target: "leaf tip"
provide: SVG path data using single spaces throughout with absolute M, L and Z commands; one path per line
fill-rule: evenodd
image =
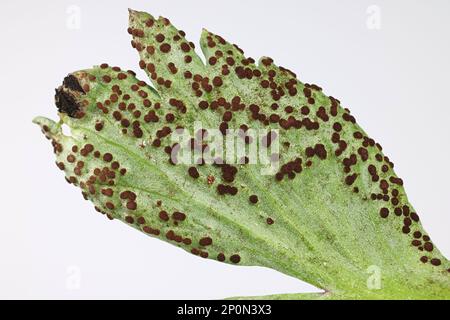
M 33 118 L 32 123 L 33 123 L 39 126 L 44 134 L 49 137 L 56 135 L 60 132 L 60 124 L 52 120 L 42 116 L 38 116 Z

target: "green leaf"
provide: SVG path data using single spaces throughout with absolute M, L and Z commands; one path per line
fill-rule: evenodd
M 195 255 L 237 265 L 256 265 L 274 269 L 310 283 L 324 290 L 323 294 L 276 295 L 268 299 L 403 299 L 450 298 L 449 262 L 432 243 L 407 197 L 401 179 L 393 172 L 393 163 L 382 152 L 382 148 L 359 127 L 348 109 L 343 108 L 338 100 L 325 94 L 319 86 L 298 81 L 294 73 L 273 63 L 272 59 L 264 57 L 258 63 L 221 37 L 204 30 L 200 42 L 206 64 L 196 55 L 193 44 L 165 18 L 156 19 L 147 13 L 130 10 L 129 32 L 140 57 L 139 65 L 148 74 L 153 87 L 137 79 L 134 73 L 105 65 L 71 73 L 57 90 L 55 98 L 60 118 L 59 123 L 40 117 L 34 120 L 52 142 L 58 167 L 64 171 L 67 181 L 82 189 L 84 198 L 90 200 L 97 210 L 111 219 L 118 219 L 149 235 L 171 243 Z M 223 157 L 212 141 L 197 128 L 198 122 L 210 134 L 219 130 L 244 128 L 262 135 L 246 141 L 242 130 L 236 138 L 230 130 L 226 136 L 235 138 L 249 155 L 255 145 L 266 157 L 257 158 L 257 163 L 240 163 L 241 157 L 229 155 L 225 144 L 226 153 Z M 176 133 L 190 134 L 194 140 L 175 142 Z M 193 149 L 196 153 L 191 164 L 183 162 Z M 71 135 L 64 135 L 62 125 L 70 127 Z M 203 156 L 198 150 L 204 150 L 204 164 L 196 162 Z

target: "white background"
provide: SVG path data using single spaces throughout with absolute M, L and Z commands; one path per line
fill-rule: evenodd
M 67 73 L 105 62 L 138 71 L 136 53 L 131 47 L 127 27 L 127 7 L 165 16 L 187 33 L 190 39 L 197 44 L 202 26 L 240 45 L 254 59 L 262 55 L 272 56 L 276 62 L 295 71 L 302 81 L 317 83 L 329 94 L 341 99 L 343 105 L 349 107 L 363 128 L 384 147 L 385 153 L 395 162 L 397 174 L 404 179 L 408 195 L 435 243 L 446 256 L 450 256 L 450 207 L 448 183 L 450 179 L 449 119 L 450 111 L 449 79 L 450 71 L 450 1 L 242 1 L 168 1 L 22 1 L 16 0 L 0 2 L 1 48 L 0 71 L 1 104 L 0 213 L 0 298 L 221 298 L 229 296 L 314 291 L 312 286 L 268 269 L 231 266 L 195 257 L 159 240 L 149 238 L 119 222 L 110 222 L 93 210 L 92 205 L 81 199 L 80 191 L 66 183 L 61 172 L 55 166 L 51 147 L 31 121 L 36 114 L 57 118 L 53 101 L 54 89 Z M 380 14 L 379 26 L 376 20 L 377 10 Z M 75 16 L 79 10 L 79 24 Z

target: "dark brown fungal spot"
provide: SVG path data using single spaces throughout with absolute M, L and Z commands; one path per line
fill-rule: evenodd
M 389 185 L 387 181 L 383 179 L 384 180 L 381 180 L 379 184 L 380 188 L 380 189 L 385 190 L 387 190 L 389 187 Z
M 317 117 L 321 119 L 322 121 L 327 122 L 329 119 L 329 117 L 327 113 L 325 108 L 322 106 L 320 107 L 319 108 L 316 113 Z
M 416 222 L 420 221 L 419 220 L 419 216 L 416 214 L 418 213 L 412 212 L 410 214 L 411 219 Z
M 107 189 L 102 189 L 101 191 L 103 195 L 110 197 L 112 197 L 114 193 L 112 189 L 110 188 L 105 188 Z
M 130 216 L 126 216 L 125 219 L 126 222 L 130 224 L 133 224 L 134 222 L 134 218 Z
M 188 170 L 189 175 L 193 178 L 195 179 L 199 178 L 199 175 L 198 170 L 194 167 L 190 167 Z
M 383 218 L 387 218 L 389 214 L 389 210 L 387 208 L 384 208 L 380 209 L 380 216 Z
M 137 208 L 137 203 L 133 201 L 128 201 L 126 204 L 127 209 L 132 210 L 136 210 Z
M 63 85 L 67 88 L 71 90 L 76 91 L 83 93 L 85 93 L 83 89 L 79 83 L 77 78 L 74 75 L 70 74 L 69 75 L 65 77 L 63 81 Z
M 394 184 L 396 184 L 400 186 L 404 185 L 403 184 L 403 180 L 400 178 L 395 177 L 391 176 L 389 179 L 390 182 Z M 391 163 L 391 167 L 393 166 L 391 162 L 390 165 Z
M 123 80 L 127 78 L 128 76 L 124 73 L 122 72 L 118 74 L 117 77 L 119 80 Z
M 300 110 L 301 114 L 304 115 L 308 115 L 310 112 L 310 110 L 308 106 L 302 106 Z
M 362 147 L 361 146 L 358 150 L 358 153 L 363 161 L 367 161 L 368 159 L 368 153 L 367 149 L 366 149 Z
M 218 77 L 214 77 L 213 81 L 213 85 L 216 87 L 218 87 L 222 86 L 223 82 L 221 78 L 217 76 Z
M 157 34 L 155 37 L 156 41 L 160 43 L 161 43 L 165 40 L 165 36 L 164 35 L 160 33 L 161 34 Z
M 232 255 L 230 257 L 230 261 L 235 264 L 239 263 L 241 259 L 241 257 L 237 254 Z
M 258 197 L 255 195 L 251 195 L 249 198 L 250 203 L 255 204 L 258 202 Z
M 421 241 L 420 241 L 416 239 L 414 241 L 413 239 L 411 243 L 412 245 L 417 247 L 421 245 Z
M 228 185 L 220 184 L 217 187 L 217 191 L 219 195 L 224 195 L 226 194 L 233 195 L 233 196 L 237 194 L 238 191 L 236 187 Z
M 180 212 L 175 212 L 172 214 L 172 218 L 177 221 L 184 221 L 186 219 L 186 215 L 184 213 Z
M 164 221 L 168 221 L 169 220 L 169 216 L 167 212 L 165 211 L 160 211 L 159 214 L 159 218 Z
M 226 164 L 222 164 L 224 165 L 221 165 L 222 174 L 222 178 L 227 182 L 233 182 L 235 178 L 235 176 L 237 172 L 237 168 L 233 166 Z M 219 161 L 222 162 L 222 160 Z
M 430 242 L 426 242 L 423 247 L 424 247 L 425 250 L 430 252 L 433 251 L 434 248 L 432 243 Z
M 56 91 L 55 98 L 55 104 L 57 107 L 58 111 L 62 113 L 66 113 L 68 115 L 73 118 L 77 118 L 76 117 L 78 113 L 81 109 L 81 107 L 72 95 L 61 88 L 59 88 L 54 91 Z
M 105 153 L 103 156 L 103 160 L 107 162 L 111 162 L 113 158 L 113 156 L 109 153 Z
M 167 43 L 163 43 L 160 47 L 160 51 L 164 53 L 168 53 L 171 49 L 171 48 L 170 44 Z
M 57 164 L 56 162 L 57 166 L 60 170 L 64 170 L 65 168 L 65 166 L 63 162 L 57 162 Z
M 95 125 L 95 130 L 97 131 L 101 131 L 103 128 L 103 122 L 97 122 Z
M 217 62 L 217 58 L 215 57 L 211 57 L 208 59 L 208 63 L 211 65 L 215 65 Z
M 75 156 L 71 154 L 69 154 L 66 159 L 68 159 L 66 160 L 70 163 L 74 163 L 76 160 Z
M 412 222 L 412 220 L 410 218 L 406 217 L 403 222 L 404 222 L 404 225 L 408 227 L 411 226 Z
M 146 221 L 144 217 L 140 217 L 138 218 L 137 219 L 137 223 L 141 225 L 146 223 Z
M 409 216 L 410 212 L 410 210 L 408 206 L 406 205 L 405 204 L 402 208 L 403 214 L 405 216 Z
M 213 241 L 212 240 L 210 237 L 203 237 L 205 238 L 201 238 L 199 241 L 199 244 L 202 246 L 207 246 L 211 245 Z
M 262 146 L 267 148 L 271 146 L 272 142 L 276 140 L 274 139 L 277 139 L 277 135 L 275 131 L 270 131 L 267 135 L 262 138 Z
M 337 122 L 333 124 L 333 130 L 337 132 L 340 132 L 342 129 L 342 125 L 338 122 Z
M 169 240 L 175 240 L 175 238 L 176 236 L 174 231 L 172 230 L 168 230 L 170 231 L 166 232 L 166 238 Z
M 285 108 L 285 112 L 288 113 L 292 113 L 294 109 L 293 108 L 292 106 L 286 106 Z
M 204 110 L 208 109 L 209 105 L 207 101 L 200 101 L 198 105 L 199 105 L 200 109 Z
M 346 176 L 345 181 L 346 184 L 350 186 L 351 185 L 353 184 L 357 177 L 357 175 L 355 172 L 354 174 Z
M 315 152 L 313 148 L 312 147 L 308 147 L 305 149 L 305 153 L 307 157 L 313 157 L 315 154 Z
M 148 71 L 153 82 L 168 88 L 180 77 L 185 78 L 192 97 L 178 97 L 177 92 L 170 95 L 184 101 L 172 100 L 171 106 L 176 108 L 165 109 L 151 102 L 153 92 L 144 88 L 142 83 L 133 83 L 132 91 L 129 74 L 113 68 L 117 73 L 106 71 L 97 75 L 99 82 L 114 82 L 109 85 L 100 84 L 111 91 L 101 97 L 99 109 L 105 113 L 110 112 L 113 117 L 106 119 L 114 122 L 113 126 L 99 121 L 91 123 L 97 131 L 104 130 L 106 135 L 116 127 L 127 136 L 123 138 L 142 148 L 151 160 L 154 149 L 144 149 L 149 142 L 156 147 L 162 146 L 167 153 L 168 143 L 164 137 L 162 126 L 167 125 L 173 128 L 177 124 L 171 125 L 176 120 L 184 123 L 178 112 L 187 106 L 197 103 L 199 108 L 222 118 L 214 127 L 226 131 L 229 125 L 238 125 L 244 121 L 256 121 L 257 126 L 280 127 L 287 130 L 301 128 L 300 132 L 314 135 L 301 150 L 296 149 L 301 143 L 291 141 L 292 145 L 284 147 L 279 159 L 283 165 L 275 178 L 280 181 L 285 178 L 294 179 L 302 170 L 302 162 L 295 160 L 289 161 L 290 157 L 303 157 L 303 148 L 309 146 L 305 153 L 310 159 L 304 159 L 306 167 L 321 165 L 319 159 L 326 159 L 328 151 L 340 156 L 336 162 L 343 165 L 338 170 L 343 170 L 346 184 L 358 195 L 352 195 L 355 199 L 360 196 L 364 200 L 371 199 L 376 202 L 371 205 L 387 206 L 379 211 L 381 217 L 386 218 L 391 212 L 402 219 L 392 216 L 392 222 L 399 223 L 404 233 L 414 232 L 414 239 L 409 239 L 411 245 L 425 253 L 433 251 L 433 245 L 417 231 L 418 225 L 414 225 L 414 221 L 418 221 L 418 217 L 415 213 L 404 210 L 403 205 L 407 200 L 402 189 L 393 189 L 397 185 L 401 185 L 401 179 L 389 176 L 394 174 L 388 171 L 392 166 L 389 160 L 380 153 L 374 156 L 377 151 L 370 148 L 375 146 L 381 151 L 381 147 L 360 132 L 353 132 L 357 127 L 346 122 L 354 122 L 354 118 L 339 106 L 340 102 L 333 98 L 323 99 L 319 93 L 320 88 L 313 85 L 299 83 L 296 79 L 289 78 L 289 72 L 275 66 L 273 71 L 268 68 L 273 63 L 271 59 L 263 59 L 262 66 L 255 67 L 253 59 L 245 59 L 222 47 L 211 50 L 215 56 L 208 59 L 208 63 L 217 66 L 209 69 L 215 73 L 200 72 L 196 65 L 198 59 L 190 66 L 179 62 L 190 62 L 193 58 L 188 54 L 194 47 L 180 37 L 181 33 L 174 35 L 173 29 L 166 29 L 160 25 L 151 32 L 145 28 L 154 26 L 153 19 L 148 19 L 149 23 L 140 24 L 144 30 L 129 29 L 134 36 L 141 37 L 146 31 L 147 36 L 155 36 L 157 52 L 159 47 L 163 53 L 164 41 L 168 41 L 177 52 L 170 56 L 155 52 L 155 47 L 148 45 L 141 39 L 134 39 L 135 48 L 143 51 L 141 67 Z M 92 163 L 85 159 L 87 166 L 78 165 L 80 158 L 91 155 L 84 147 L 78 154 L 75 150 L 70 161 L 65 161 L 66 154 L 61 158 L 64 162 L 57 163 L 59 167 L 75 175 L 85 173 L 95 178 L 87 180 L 68 176 L 68 181 L 79 183 L 88 198 L 94 198 L 88 192 L 92 190 L 100 200 L 99 208 L 112 207 L 115 198 L 104 198 L 116 196 L 121 191 L 107 185 L 114 182 L 108 171 L 104 172 L 103 165 L 117 173 L 126 174 L 125 168 L 120 169 L 119 163 L 104 158 L 102 146 L 98 145 L 102 153 L 95 151 L 98 174 L 94 175 L 90 172 Z M 258 197 L 251 192 L 258 192 L 239 180 L 235 181 L 236 173 L 232 173 L 231 165 L 212 168 L 215 176 L 222 168 L 222 174 L 217 177 L 221 183 L 216 187 L 219 194 L 236 194 L 238 189 L 247 195 L 249 203 L 258 203 Z M 220 88 L 229 77 L 230 71 L 234 79 L 233 71 L 240 79 L 251 79 L 266 89 L 264 93 L 272 100 L 261 96 L 252 101 L 247 94 L 234 98 Z M 153 234 L 160 231 L 147 226 L 144 217 L 136 217 L 136 212 L 125 212 L 124 220 L 130 223 L 138 222 L 146 233 Z M 189 246 L 197 240 L 201 246 L 209 245 L 203 239 L 189 238 L 176 234 L 176 229 L 167 233 L 169 239 Z M 176 212 L 171 215 L 162 210 L 159 214 L 159 220 L 170 221 L 174 228 L 179 228 L 178 221 L 184 220 L 186 216 L 182 213 L 183 218 L 177 219 Z M 198 169 L 203 173 L 210 169 L 200 166 L 187 168 L 190 177 L 196 179 L 200 177 Z M 77 100 L 81 91 L 75 88 L 76 84 L 64 84 L 64 88 Z M 124 205 L 136 204 L 136 196 L 127 196 L 124 201 L 115 203 L 122 210 Z M 220 39 L 210 34 L 207 45 L 211 48 L 219 47 Z M 327 131 L 327 139 L 317 144 L 321 132 L 303 132 L 307 130 L 315 130 L 319 129 Z M 273 225 L 274 219 L 263 215 L 258 217 L 261 224 Z M 196 183 L 212 185 L 215 179 L 213 175 L 208 175 L 206 180 L 200 179 Z M 139 200 L 140 204 L 150 201 L 149 207 L 154 207 L 155 200 L 145 198 L 143 193 Z M 192 253 L 205 257 L 209 254 L 200 248 L 192 248 Z M 217 260 L 226 261 L 224 253 L 218 253 L 214 249 L 209 255 L 217 255 Z M 228 256 L 233 252 L 227 252 L 227 259 L 235 263 L 240 261 L 239 255 Z M 145 213 L 149 223 L 153 222 L 151 215 L 161 210 L 163 206 L 159 205 L 160 209 Z M 295 102 L 299 97 L 304 104 L 306 96 L 309 106 L 303 106 Z M 134 138 L 143 136 L 143 128 L 147 139 L 138 142 Z M 270 146 L 272 139 L 268 136 L 264 144 Z M 106 73 L 112 76 L 111 80 L 102 76 Z M 147 123 L 152 122 L 157 123 L 148 125 L 142 123 L 141 117 Z M 123 211 L 113 213 L 123 217 Z M 130 164 L 128 168 L 132 170 L 136 167 Z M 372 160 L 365 164 L 360 163 L 369 159 Z M 288 95 L 298 96 L 291 100 Z M 77 163 L 76 168 L 68 163 Z M 117 188 L 122 188 L 122 184 L 117 183 Z M 122 95 L 127 91 L 132 95 Z M 352 136 L 360 141 L 352 141 Z M 192 66 L 191 72 L 185 69 Z M 156 65 L 149 63 L 150 58 Z M 91 82 L 91 91 L 95 85 Z M 121 155 L 113 153 L 115 158 Z M 142 111 L 144 105 L 148 110 Z M 367 169 L 370 175 L 367 180 Z M 125 161 L 120 165 L 128 165 Z M 170 224 L 158 222 L 166 226 Z M 156 126 L 161 117 L 161 123 Z M 109 163 L 102 163 L 101 159 Z M 240 170 L 244 166 L 237 166 Z M 112 193 L 113 188 L 117 194 Z M 95 110 L 98 116 L 99 110 Z M 359 184 L 354 183 L 358 179 Z M 209 188 L 205 185 L 201 188 Z
M 143 229 L 144 232 L 148 234 L 155 234 L 155 230 L 148 226 L 144 226 Z
M 314 148 L 314 152 L 319 158 L 323 160 L 326 159 L 327 155 L 327 152 L 324 145 L 322 144 L 316 144 Z
M 111 202 L 106 202 L 105 205 L 109 210 L 113 210 L 115 207 L 113 203 Z
M 180 49 L 181 47 L 182 51 L 186 53 L 190 51 L 191 49 L 191 48 L 188 43 L 184 42 L 180 44 Z
M 154 24 L 154 20 L 152 19 L 148 19 L 147 21 L 146 19 L 145 25 L 149 28 L 151 28 Z
M 430 260 L 431 264 L 435 266 L 437 266 L 441 265 L 441 260 L 437 258 L 434 258 Z

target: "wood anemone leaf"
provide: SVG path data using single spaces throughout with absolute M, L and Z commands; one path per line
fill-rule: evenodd
M 397 299 L 450 298 L 450 263 L 431 242 L 405 192 L 402 180 L 395 175 L 392 162 L 382 152 L 382 148 L 361 129 L 348 109 L 341 107 L 339 100 L 326 95 L 319 86 L 300 82 L 291 71 L 275 65 L 272 59 L 264 57 L 258 63 L 221 37 L 203 29 L 200 43 L 206 63 L 195 53 L 193 44 L 165 18 L 156 19 L 147 13 L 130 10 L 128 31 L 132 37 L 132 44 L 140 56 L 139 66 L 149 75 L 153 87 L 138 79 L 133 72 L 103 64 L 94 68 L 71 73 L 57 90 L 55 98 L 60 118 L 59 123 L 40 116 L 34 120 L 52 143 L 59 168 L 64 171 L 67 181 L 80 188 L 85 199 L 92 201 L 96 209 L 111 219 L 118 219 L 147 234 L 171 243 L 195 255 L 237 265 L 264 266 L 308 282 L 324 290 L 323 294 L 296 294 L 268 296 L 274 299 L 355 299 L 388 298 Z M 272 142 L 278 146 L 278 152 L 270 155 L 270 164 L 280 164 L 273 174 L 266 174 L 267 163 L 237 163 L 227 158 L 215 156 L 216 164 L 183 164 L 177 157 L 181 151 L 197 150 L 210 151 L 207 134 L 214 129 L 227 130 L 242 128 L 240 139 L 246 141 L 246 151 L 253 145 L 269 150 Z M 267 132 L 266 140 L 245 138 L 246 131 Z M 174 142 L 174 133 L 191 133 L 193 140 Z M 71 128 L 71 135 L 62 134 L 63 123 Z M 194 132 L 198 121 L 206 131 Z

